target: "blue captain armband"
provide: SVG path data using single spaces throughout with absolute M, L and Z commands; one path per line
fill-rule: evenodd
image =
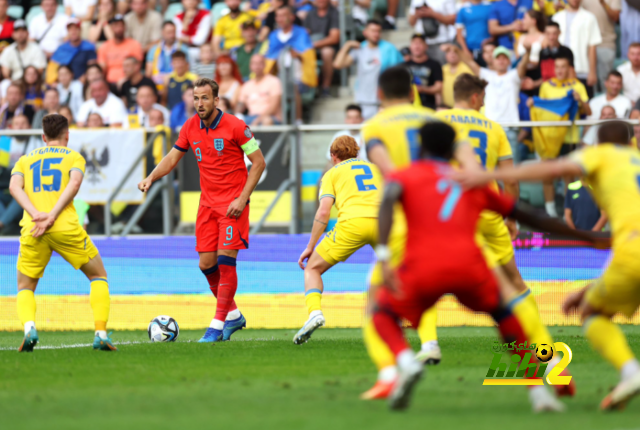
M 259 149 L 259 146 L 254 136 L 250 140 L 243 145 L 241 145 L 242 150 L 243 150 L 246 155 L 250 155 L 251 154 Z

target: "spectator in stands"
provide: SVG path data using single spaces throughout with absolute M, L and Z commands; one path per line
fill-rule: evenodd
M 93 18 L 97 4 L 97 0 L 64 0 L 63 3 L 65 10 L 66 15 L 70 17 L 74 17 L 81 21 L 85 21 L 90 22 Z
M 307 15 L 304 21 L 304 26 L 309 33 L 314 47 L 316 50 L 316 56 L 323 61 L 321 73 L 322 73 L 321 96 L 326 97 L 330 96 L 330 89 L 334 71 L 333 66 L 333 62 L 340 43 L 339 14 L 336 8 L 331 5 L 330 0 L 315 0 L 314 5 Z
M 141 73 L 141 63 L 135 57 L 127 57 L 123 63 L 123 68 L 126 79 L 121 85 L 120 92 L 121 97 L 127 107 L 133 107 L 136 103 L 136 96 L 139 88 L 143 86 L 147 86 L 154 89 L 157 98 L 157 93 L 155 84 L 152 80 Z
M 357 66 L 357 78 L 354 101 L 361 106 L 364 119 L 369 119 L 377 113 L 380 104 L 376 91 L 371 90 L 377 87 L 378 78 L 381 72 L 388 68 L 403 62 L 402 56 L 394 45 L 381 39 L 382 26 L 378 21 L 370 20 L 363 32 L 365 40 L 362 44 L 356 41 L 348 41 L 339 51 L 334 62 L 334 68 L 339 69 L 349 67 L 355 62 Z
M 250 77 L 250 61 L 253 55 L 260 53 L 262 48 L 263 44 L 258 41 L 258 29 L 256 24 L 253 20 L 252 22 L 246 22 L 242 24 L 242 36 L 245 41 L 243 44 L 236 48 L 232 49 L 230 54 L 233 60 L 235 61 L 239 68 L 244 81 L 247 81 Z
M 28 40 L 29 36 L 27 31 L 25 22 L 17 19 L 14 23 L 13 39 L 16 41 L 2 51 L 0 55 L 0 64 L 3 76 L 12 80 L 18 80 L 22 78 L 25 67 L 32 65 L 42 72 L 47 65 L 47 60 L 44 53 L 37 43 Z
M 602 231 L 607 222 L 607 217 L 605 213 L 600 211 L 591 194 L 588 190 L 589 186 L 581 180 L 569 184 L 564 207 L 564 219 L 569 228 L 580 230 L 591 231 Z
M 491 11 L 491 4 L 480 0 L 472 0 L 463 4 L 457 15 L 455 24 L 457 31 L 456 40 L 462 49 L 472 55 L 478 64 L 483 64 L 482 59 L 482 43 L 490 37 L 488 22 Z
M 59 94 L 57 88 L 47 88 L 44 94 L 43 107 L 42 109 L 36 112 L 31 128 L 38 129 L 42 128 L 42 121 L 43 117 L 49 114 L 55 113 L 59 113 L 61 107 Z
M 606 106 L 610 106 L 614 108 L 615 112 L 615 117 L 620 118 L 627 118 L 632 110 L 633 104 L 629 98 L 621 94 L 623 86 L 623 77 L 618 71 L 610 71 L 605 81 L 604 86 L 606 90 L 605 93 L 595 97 L 588 102 L 591 109 L 591 114 L 589 119 L 595 119 L 600 118 L 602 109 Z
M 58 71 L 58 83 L 56 87 L 59 97 L 62 106 L 68 106 L 74 116 L 77 115 L 81 105 L 84 101 L 84 95 L 83 86 L 81 82 L 74 79 L 73 71 L 67 66 L 61 66 Z
M 77 128 L 75 121 L 75 119 L 71 110 L 68 106 L 62 106 L 59 111 L 58 113 L 63 116 L 67 119 L 70 126 L 70 129 L 74 129 Z
M 196 114 L 194 105 L 193 86 L 191 85 L 185 89 L 182 95 L 182 102 L 178 103 L 171 111 L 170 122 L 170 128 L 174 131 L 183 126 L 187 119 L 188 119 Z
M 242 82 L 242 77 L 238 68 L 238 67 L 229 56 L 223 55 L 218 57 L 216 64 L 216 69 L 214 79 L 219 84 L 219 96 L 227 98 L 230 102 L 232 108 L 235 109 L 238 99 Z
M 440 64 L 427 56 L 427 46 L 424 39 L 421 35 L 413 34 L 410 45 L 411 57 L 410 61 L 405 63 L 411 71 L 420 96 L 421 104 L 432 109 L 436 109 L 436 98 L 441 98 L 442 84 L 442 69 Z
M 629 45 L 627 56 L 629 61 L 619 66 L 617 69 L 621 74 L 623 78 L 623 94 L 627 97 L 635 104 L 640 98 L 640 42 L 634 42 Z M 1 62 L 1 57 L 0 58 L 0 64 Z
M 214 75 L 216 67 L 216 63 L 214 59 L 214 54 L 212 46 L 209 44 L 203 44 L 200 48 L 199 58 L 195 62 L 194 66 L 192 68 L 192 72 L 201 78 L 207 78 L 211 79 Z
M 154 86 L 145 85 L 140 87 L 137 92 L 136 99 L 136 103 L 129 108 L 129 123 L 130 127 L 138 126 L 146 128 L 150 127 L 149 116 L 152 110 L 156 110 L 161 111 L 166 119 L 166 125 L 169 126 L 169 119 L 170 115 L 168 110 L 163 106 L 157 103 L 157 96 Z
M 627 53 L 631 44 L 640 41 L 640 3 L 632 0 L 622 0 L 622 5 L 620 17 L 620 28 L 621 34 L 620 49 L 623 56 Z
M 65 14 L 57 12 L 57 4 L 56 0 L 41 0 L 41 6 L 44 13 L 35 16 L 29 25 L 29 35 L 31 40 L 37 42 L 49 59 L 67 37 L 67 30 L 66 25 L 68 17 Z
M 41 109 L 44 96 L 43 87 L 43 81 L 41 75 L 36 68 L 32 66 L 26 67 L 22 78 L 20 81 L 25 93 L 25 104 L 33 107 L 34 111 Z
M 429 47 L 428 56 L 442 64 L 445 60 L 445 53 L 442 51 L 441 46 L 452 42 L 456 36 L 456 30 L 454 25 L 456 21 L 456 0 L 412 0 L 409 12 L 409 24 L 413 26 L 415 32 L 424 36 Z
M 461 61 L 457 52 L 449 47 L 445 47 L 446 51 L 446 64 L 442 66 L 442 104 L 449 108 L 453 108 L 454 104 L 453 88 L 456 78 L 464 73 L 473 74 L 472 70 L 467 65 Z
M 410 46 L 407 46 L 400 49 L 400 52 L 402 56 L 405 63 L 411 60 L 411 51 L 409 47 Z
M 526 51 L 524 45 L 531 46 L 531 50 L 525 78 L 522 82 L 522 89 L 528 96 L 533 96 L 538 94 L 538 90 L 542 82 L 540 70 L 540 54 L 545 38 L 544 32 L 546 19 L 543 13 L 535 10 L 530 10 L 525 13 L 522 23 L 523 30 L 527 32 L 519 36 L 516 52 L 516 57 L 519 58 L 523 56 Z
M 555 77 L 555 58 L 567 58 L 572 68 L 573 68 L 574 62 L 574 57 L 571 49 L 559 43 L 559 39 L 561 34 L 559 23 L 551 21 L 546 24 L 545 29 L 545 39 L 542 50 L 540 52 L 540 60 L 539 62 L 542 80 L 545 81 Z M 572 69 L 572 76 L 576 75 L 575 74 Z
M 519 10 L 519 0 L 500 0 L 492 3 L 492 7 L 489 19 L 489 32 L 492 36 L 497 38 L 497 45 L 504 47 L 512 52 L 515 48 L 514 44 L 515 40 L 514 33 L 523 31 L 522 22 L 523 15 L 527 8 Z
M 15 82 L 12 82 L 7 89 L 7 93 L 5 98 L 5 102 L 0 107 L 0 129 L 7 129 L 10 120 L 17 115 L 25 115 L 31 124 L 35 114 L 35 110 L 24 102 L 24 90 L 20 84 Z
M 604 83 L 613 67 L 616 56 L 616 42 L 617 36 L 615 27 L 620 18 L 621 0 L 582 0 L 582 7 L 594 15 L 598 23 L 601 34 L 602 42 L 596 47 L 597 65 L 597 74 L 599 87 L 599 91 L 604 91 L 605 86 Z
M 84 75 L 88 66 L 97 61 L 97 55 L 95 47 L 92 43 L 82 40 L 81 35 L 80 21 L 76 18 L 69 18 L 67 24 L 68 39 L 56 51 L 50 60 L 60 65 L 69 66 L 73 73 L 80 81 L 84 80 Z
M 149 0 L 132 0 L 131 5 L 131 12 L 125 15 L 126 37 L 134 39 L 142 46 L 143 50 L 146 54 L 150 48 L 161 40 L 161 35 L 163 18 L 161 14 L 154 10 L 149 9 Z
M 203 44 L 210 42 L 212 28 L 210 11 L 198 8 L 200 0 L 182 0 L 184 11 L 176 15 L 173 21 L 176 26 L 176 33 L 179 41 L 184 42 L 189 48 L 189 55 L 193 58 L 197 57 L 199 47 Z
M 225 0 L 225 3 L 229 9 L 229 13 L 221 17 L 216 24 L 213 37 L 212 45 L 216 59 L 219 55 L 227 55 L 231 49 L 242 45 L 245 41 L 242 35 L 242 24 L 253 21 L 253 17 L 248 13 L 240 10 L 240 0 Z
M 116 15 L 116 9 L 113 0 L 99 0 L 98 7 L 98 19 L 92 21 L 92 25 L 89 30 L 88 36 L 88 40 L 93 43 L 102 42 L 113 39 L 113 31 L 110 24 Z
M 276 28 L 276 11 L 282 7 L 288 5 L 288 2 L 284 0 L 271 0 L 270 4 L 271 4 L 269 11 L 259 32 L 258 41 L 262 43 L 267 40 L 269 36 Z M 304 22 L 296 15 L 294 15 L 294 20 L 293 24 L 302 27 Z
M 100 114 L 94 112 L 94 113 L 89 114 L 86 125 L 86 128 L 101 128 L 105 127 L 105 125 L 102 118 Z
M 167 76 L 164 85 L 164 98 L 166 101 L 167 107 L 171 110 L 177 104 L 181 102 L 182 98 L 182 94 L 188 86 L 193 86 L 199 77 L 189 71 L 189 65 L 185 53 L 181 51 L 178 51 L 173 53 L 171 57 L 173 72 Z
M 478 63 L 481 67 L 485 67 L 490 70 L 494 70 L 493 61 L 493 53 L 497 46 L 495 39 L 491 38 L 483 42 L 482 49 L 482 57 L 483 63 Z M 481 64 L 484 63 L 484 65 Z
M 337 138 L 346 135 L 354 138 L 359 146 L 358 158 L 365 161 L 368 161 L 366 150 L 361 132 L 358 130 L 343 130 L 335 133 L 330 140 L 327 151 L 327 155 L 326 157 L 328 161 L 325 171 L 332 167 L 331 155 L 330 151 L 331 145 Z M 362 124 L 364 121 L 362 114 L 362 110 L 358 104 L 348 104 L 345 110 L 345 118 L 344 123 L 350 125 Z
M 234 113 L 229 100 L 225 97 L 220 97 L 219 102 L 217 106 L 218 109 L 225 113 L 232 114 Z
M 92 82 L 90 85 L 91 98 L 83 103 L 76 118 L 79 127 L 85 127 L 90 113 L 96 113 L 100 114 L 106 126 L 118 128 L 123 127 L 128 128 L 127 110 L 122 100 L 110 92 L 108 82 L 102 79 Z
M 13 42 L 12 36 L 14 20 L 7 14 L 9 5 L 9 0 L 0 0 L 0 53 Z
M 156 84 L 160 86 L 164 84 L 166 77 L 173 72 L 172 62 L 171 57 L 174 52 L 180 51 L 186 54 L 188 53 L 187 45 L 176 39 L 176 25 L 171 21 L 165 21 L 162 26 L 162 41 L 151 48 L 148 52 L 146 58 L 146 76 L 150 77 Z
M 596 125 L 589 127 L 582 139 L 582 143 L 586 145 L 595 145 L 597 142 L 597 136 L 600 125 Z M 610 105 L 606 105 L 601 108 L 599 116 L 597 118 L 604 120 L 614 119 L 618 118 L 614 107 Z
M 281 123 L 282 119 L 281 99 L 282 97 L 282 86 L 280 80 L 276 77 L 265 73 L 265 60 L 262 55 L 256 54 L 251 59 L 251 71 L 255 77 L 246 82 L 239 91 L 238 102 L 235 111 L 240 112 L 248 111 L 244 119 L 245 123 L 252 126 L 261 125 L 269 125 Z
M 125 25 L 123 15 L 116 15 L 110 24 L 113 34 L 113 39 L 104 42 L 98 51 L 98 63 L 105 72 L 107 81 L 114 84 L 126 77 L 123 68 L 124 60 L 129 57 L 135 58 L 141 63 L 144 57 L 142 47 L 136 40 L 129 38 L 125 38 Z
M 589 97 L 592 97 L 594 92 L 594 86 L 597 82 L 597 56 L 596 47 L 602 43 L 602 39 L 597 19 L 592 13 L 581 7 L 581 0 L 567 0 L 565 9 L 555 14 L 552 19 L 559 24 L 561 33 L 559 38 L 559 42 L 569 47 L 574 55 L 574 70 L 577 78 L 586 86 Z

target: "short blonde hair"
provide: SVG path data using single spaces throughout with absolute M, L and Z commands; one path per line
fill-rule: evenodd
M 344 161 L 352 158 L 356 158 L 360 149 L 355 139 L 350 136 L 345 135 L 339 137 L 334 140 L 332 144 L 330 149 L 330 153 L 336 156 L 339 160 Z

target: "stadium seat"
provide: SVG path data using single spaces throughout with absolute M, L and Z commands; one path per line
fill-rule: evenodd
M 13 6 L 9 6 L 7 14 L 12 18 L 17 19 L 21 19 L 23 15 L 24 11 L 23 7 L 18 5 L 11 5 Z
M 181 3 L 174 3 L 169 5 L 165 13 L 164 18 L 167 21 L 172 21 L 175 16 L 183 11 L 183 7 Z
M 28 26 L 35 17 L 40 14 L 43 13 L 41 6 L 32 6 L 27 15 L 25 18 L 25 21 L 27 25 Z
M 214 26 L 221 17 L 229 13 L 229 9 L 224 2 L 219 2 L 215 4 L 214 5 L 211 11 L 211 16 L 212 26 Z

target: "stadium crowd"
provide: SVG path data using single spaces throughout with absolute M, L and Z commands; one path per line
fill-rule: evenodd
M 213 77 L 220 85 L 221 109 L 244 119 L 248 125 L 269 125 L 283 122 L 282 85 L 276 74 L 279 55 L 288 46 L 293 62 L 298 123 L 303 121 L 303 99 L 330 98 L 338 70 L 355 66 L 354 99 L 364 121 L 380 110 L 375 88 L 381 71 L 404 62 L 413 74 L 416 96 L 421 104 L 436 110 L 453 107 L 453 81 L 463 73 L 475 73 L 487 81 L 484 113 L 489 119 L 508 123 L 541 118 L 532 111 L 546 100 L 575 98 L 581 118 L 640 118 L 640 4 L 635 0 L 498 0 L 491 2 L 476 0 L 411 0 L 407 16 L 414 34 L 400 47 L 383 39 L 383 32 L 396 29 L 399 0 L 357 0 L 349 7 L 348 31 L 353 37 L 341 46 L 338 4 L 334 0 L 227 0 L 212 4 L 210 0 L 64 0 L 20 1 L 0 0 L 0 129 L 40 128 L 44 114 L 57 112 L 66 116 L 74 127 L 164 127 L 176 131 L 193 112 L 192 83 L 199 77 Z M 536 156 L 552 158 L 594 141 L 595 129 L 573 127 L 565 134 L 561 152 L 546 154 L 534 145 L 536 131 L 512 126 L 505 129 L 517 162 Z M 2 167 L 5 174 L 29 146 L 29 138 L 12 137 L 9 158 Z M 18 217 L 5 195 L 0 196 L 0 228 Z M 556 217 L 553 185 L 545 187 L 546 210 Z M 6 189 L 5 180 L 0 174 L 0 188 Z

